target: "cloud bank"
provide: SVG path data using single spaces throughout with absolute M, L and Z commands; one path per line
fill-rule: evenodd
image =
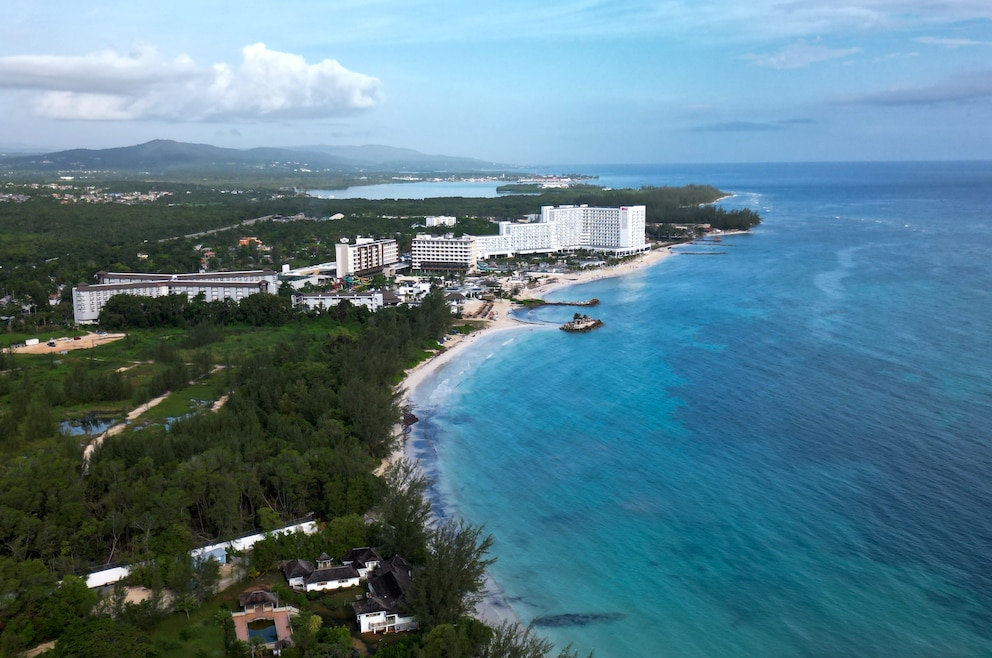
M 987 102 L 992 100 L 992 70 L 958 75 L 931 85 L 916 87 L 897 88 L 839 99 L 840 104 L 856 104 L 886 107 L 899 106 L 925 106 L 969 104 L 979 102 Z
M 772 53 L 748 55 L 744 58 L 759 66 L 780 69 L 789 69 L 802 68 L 815 63 L 846 57 L 858 53 L 861 49 L 856 47 L 841 49 L 834 49 L 816 44 L 809 44 L 804 40 L 800 40 L 776 52 Z
M 937 46 L 953 49 L 965 47 L 980 46 L 992 46 L 992 42 L 988 41 L 980 41 L 971 39 L 955 38 L 921 37 L 914 40 L 920 43 L 928 45 Z
M 346 115 L 372 107 L 381 101 L 381 85 L 379 79 L 348 70 L 331 58 L 311 65 L 298 55 L 268 49 L 262 42 L 243 47 L 241 64 L 235 68 L 223 62 L 204 69 L 185 55 L 170 59 L 164 57 L 152 47 L 139 46 L 126 56 L 110 51 L 76 57 L 52 56 L 13 56 L 0 58 L 0 88 L 27 90 L 38 94 L 34 105 L 35 113 L 48 118 L 84 120 L 126 120 L 157 119 L 175 121 L 207 121 L 231 119 L 296 118 L 314 118 Z
M 796 118 L 792 119 L 785 119 L 772 122 L 734 121 L 702 125 L 692 129 L 696 132 L 759 132 L 787 130 L 796 126 L 802 126 L 816 124 L 815 120 L 804 118 Z

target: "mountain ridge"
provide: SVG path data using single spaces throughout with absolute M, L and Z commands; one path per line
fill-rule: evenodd
M 455 171 L 482 171 L 515 167 L 466 157 L 425 154 L 412 149 L 378 145 L 346 146 L 319 145 L 284 147 L 261 147 L 238 149 L 160 139 L 136 145 L 103 149 L 72 149 L 41 154 L 0 156 L 0 170 L 17 171 L 107 171 L 175 174 L 182 171 L 247 171 L 251 170 L 300 171 L 322 170 L 343 172 L 356 170 L 434 172 Z

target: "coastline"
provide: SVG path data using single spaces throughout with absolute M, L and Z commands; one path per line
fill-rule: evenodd
M 400 406 L 404 408 L 411 406 L 411 397 L 427 379 L 452 361 L 467 347 L 477 342 L 480 337 L 526 328 L 535 325 L 514 317 L 513 312 L 525 307 L 506 299 L 498 299 L 492 304 L 496 319 L 487 322 L 471 333 L 448 336 L 444 349 L 405 372 L 403 380 L 395 387 Z M 521 290 L 518 297 L 522 299 L 541 299 L 545 295 L 572 286 L 607 278 L 622 276 L 651 266 L 675 254 L 669 246 L 658 248 L 615 266 L 571 273 L 560 278 L 551 279 Z M 405 438 L 402 426 L 398 425 L 394 427 L 398 445 L 376 470 L 377 475 L 392 461 L 409 455 L 405 454 Z
M 421 389 L 430 378 L 455 361 L 482 337 L 534 328 L 534 324 L 515 318 L 513 312 L 524 307 L 507 299 L 499 299 L 494 302 L 493 309 L 495 319 L 488 322 L 469 334 L 460 334 L 447 337 L 445 348 L 407 371 L 395 390 L 398 395 L 401 408 L 416 413 L 415 397 L 422 393 Z M 568 287 L 603 279 L 622 276 L 650 267 L 673 255 L 670 245 L 657 248 L 614 266 L 571 273 L 560 277 L 545 280 L 521 290 L 517 296 L 520 299 L 541 299 L 546 295 Z M 476 617 L 493 626 L 505 621 L 520 622 L 496 581 L 487 573 L 482 599 L 476 609 Z M 394 428 L 395 445 L 392 453 L 384 459 L 375 472 L 378 476 L 392 463 L 401 459 L 420 461 L 408 437 L 409 429 L 397 424 Z M 470 306 L 465 312 L 475 310 Z

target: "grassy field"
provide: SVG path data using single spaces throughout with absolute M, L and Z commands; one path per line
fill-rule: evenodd
M 225 374 L 222 370 L 218 370 L 207 377 L 181 389 L 174 391 L 162 402 L 141 414 L 138 419 L 149 421 L 162 421 L 181 417 L 193 413 L 210 409 L 212 405 L 226 391 L 225 380 Z
M 51 405 L 51 413 L 55 422 L 93 417 L 122 417 L 150 397 L 145 391 L 154 389 L 156 380 L 175 363 L 191 364 L 197 361 L 220 367 L 209 375 L 185 386 L 173 386 L 168 399 L 141 415 L 141 420 L 159 422 L 207 409 L 230 389 L 232 379 L 231 364 L 246 356 L 293 340 L 294 335 L 302 333 L 329 333 L 312 325 L 269 328 L 235 327 L 218 332 L 220 340 L 203 346 L 190 347 L 188 333 L 180 330 L 147 330 L 130 332 L 123 340 L 65 353 L 6 355 L 4 376 L 0 381 L 0 411 L 7 409 L 18 392 L 27 382 L 36 392 L 42 392 Z M 98 378 L 120 371 L 136 392 L 131 398 L 84 403 L 65 400 L 64 384 L 75 372 Z M 28 336 L 5 334 L 0 341 L 0 345 L 21 342 Z
M 158 651 L 157 658 L 222 658 L 226 654 L 224 644 L 224 633 L 221 619 L 237 607 L 237 595 L 233 595 L 233 608 L 231 604 L 232 595 L 229 590 L 218 595 L 195 610 L 191 610 L 188 619 L 184 612 L 174 612 L 169 615 L 153 629 L 150 634 Z

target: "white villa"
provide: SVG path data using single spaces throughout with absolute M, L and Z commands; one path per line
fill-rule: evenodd
M 413 567 L 407 560 L 399 556 L 394 557 L 380 564 L 368 579 L 368 592 L 366 598 L 356 601 L 352 604 L 361 633 L 385 633 L 412 630 L 417 627 L 416 618 L 410 614 L 405 605 L 406 597 L 413 579 Z
M 323 552 L 316 560 L 316 567 L 309 561 L 295 559 L 287 561 L 283 566 L 283 571 L 290 586 L 295 589 L 308 592 L 315 591 L 332 590 L 359 586 L 361 578 L 359 571 L 353 565 L 334 566 L 332 558 Z

